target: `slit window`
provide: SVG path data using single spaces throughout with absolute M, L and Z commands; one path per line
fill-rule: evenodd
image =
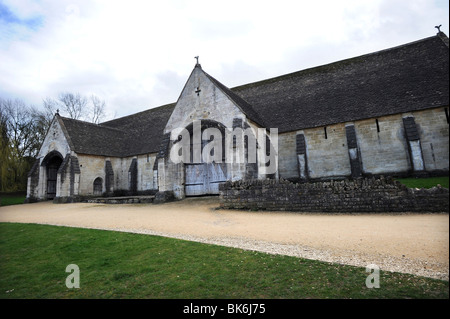
M 444 109 L 445 113 L 447 122 L 449 125 L 449 112 L 448 108 L 446 108 Z
M 380 128 L 378 119 L 376 119 L 376 122 L 377 132 L 380 132 Z
M 326 140 L 327 138 L 327 127 L 324 127 L 324 136 Z

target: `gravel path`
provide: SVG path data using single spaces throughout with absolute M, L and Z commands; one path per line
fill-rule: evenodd
M 0 207 L 0 222 L 10 222 L 33 223 L 112 230 L 164 236 L 207 243 L 259 251 L 364 267 L 370 264 L 377 264 L 381 270 L 407 273 L 434 278 L 449 280 L 449 214 L 350 214 L 349 215 L 300 213 L 231 211 L 218 209 L 218 197 L 205 198 L 189 198 L 182 201 L 158 205 L 146 204 L 117 205 L 80 203 L 55 205 L 49 202 Z

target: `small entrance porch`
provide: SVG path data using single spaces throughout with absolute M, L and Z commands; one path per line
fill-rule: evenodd
M 63 158 L 61 154 L 57 151 L 53 151 L 48 154 L 43 160 L 41 165 L 45 168 L 46 178 L 46 199 L 52 200 L 56 197 L 57 193 L 57 182 L 58 170 L 63 162 Z

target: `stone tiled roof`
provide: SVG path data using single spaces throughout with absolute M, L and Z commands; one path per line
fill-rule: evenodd
M 225 94 L 239 106 L 249 119 L 266 128 L 278 128 L 279 133 L 401 113 L 449 105 L 449 55 L 448 38 L 442 34 L 393 48 L 253 83 L 230 89 L 209 75 L 207 75 Z M 158 152 L 163 138 L 163 130 L 175 106 L 173 103 L 103 123 L 99 125 L 60 117 L 72 148 L 78 153 L 121 157 Z
M 126 143 L 123 150 L 126 155 L 135 155 L 158 152 L 163 136 L 164 129 L 172 113 L 176 103 L 172 103 L 148 110 L 107 122 L 101 123 L 102 128 L 103 127 L 113 128 L 122 130 L 126 135 Z
M 251 105 L 262 118 L 267 128 L 272 127 L 284 132 L 351 121 L 425 109 L 449 105 L 449 57 L 448 38 L 442 34 L 408 44 L 393 48 L 321 66 L 234 88 L 232 90 Z
M 69 143 L 74 151 L 78 153 L 85 154 L 112 156 L 123 156 L 122 146 L 125 144 L 125 139 L 126 135 L 124 131 L 112 128 L 104 127 L 96 124 L 68 118 L 60 117 L 61 120 L 68 135 Z
M 175 104 L 169 104 L 114 120 L 102 123 L 99 125 L 82 121 L 60 117 L 70 139 L 69 144 L 71 144 L 75 152 L 83 154 L 123 157 L 158 152 L 162 137 L 163 130 L 173 110 Z

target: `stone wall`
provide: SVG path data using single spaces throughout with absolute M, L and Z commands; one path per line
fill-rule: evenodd
M 323 179 L 337 177 L 350 177 L 352 172 L 351 154 L 352 146 L 346 134 L 349 127 L 353 127 L 351 131 L 354 136 L 354 150 L 360 164 L 362 174 L 366 176 L 377 175 L 411 175 L 423 170 L 428 173 L 446 173 L 449 169 L 449 127 L 445 112 L 446 108 L 439 107 L 434 109 L 391 115 L 345 123 L 307 129 L 279 134 L 279 176 L 288 179 L 302 178 L 301 174 L 311 179 Z M 412 119 L 419 138 L 414 141 L 409 141 L 406 135 L 404 117 Z M 419 157 L 423 162 L 421 169 L 414 169 L 412 156 L 409 143 L 415 143 Z M 302 136 L 305 145 L 303 150 L 296 149 L 298 136 Z
M 79 164 L 81 173 L 80 176 L 80 188 L 79 193 L 83 195 L 94 195 L 94 189 L 93 184 L 96 178 L 101 178 L 104 185 L 105 177 L 105 156 L 90 155 L 78 154 Z
M 337 176 L 349 176 L 351 173 L 350 161 L 348 152 L 345 129 L 345 123 L 339 123 L 341 124 L 331 125 L 326 127 L 321 127 L 304 130 L 307 151 L 309 176 L 311 178 L 325 178 Z
M 435 109 L 427 110 L 413 113 L 418 129 L 420 135 L 423 155 L 424 162 L 426 171 L 441 170 L 449 170 L 449 123 L 446 115 L 445 108 L 437 108 Z
M 78 154 L 81 172 L 80 185 L 80 194 L 89 196 L 93 194 L 93 183 L 96 178 L 102 178 L 102 192 L 113 193 L 116 191 L 130 191 L 130 167 L 132 167 L 134 159 L 134 180 L 135 186 L 134 193 L 157 189 L 157 185 L 155 185 L 153 177 L 154 172 L 153 167 L 156 157 L 156 153 L 152 153 L 131 157 L 127 157 L 123 158 L 92 155 Z
M 363 178 L 351 180 L 332 181 L 308 183 L 293 183 L 286 180 L 255 180 L 243 182 L 228 182 L 220 185 L 220 204 L 222 208 L 237 209 L 294 211 L 308 212 L 352 213 L 369 212 L 449 212 L 449 190 L 440 186 L 429 189 L 411 189 L 390 178 L 379 177 L 381 178 Z
M 363 169 L 364 173 L 375 174 L 391 174 L 403 172 L 405 173 L 412 169 L 409 160 L 407 141 L 404 135 L 403 123 L 401 114 L 387 116 L 374 119 L 369 119 L 355 122 L 355 127 L 357 135 L 358 143 L 360 149 Z
M 156 158 L 156 153 L 152 153 L 150 154 L 146 154 L 137 156 L 138 170 L 138 191 L 154 190 L 158 188 L 157 184 L 155 184 L 154 171 L 153 170 Z

